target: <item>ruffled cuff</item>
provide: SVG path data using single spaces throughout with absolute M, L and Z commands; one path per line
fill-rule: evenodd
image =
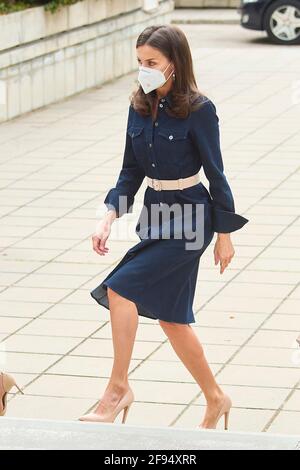
M 212 208 L 213 230 L 218 233 L 229 233 L 240 229 L 250 220 L 234 212 L 227 211 L 217 208 Z
M 126 195 L 121 195 L 115 188 L 111 188 L 113 189 L 110 189 L 106 196 L 104 200 L 104 203 L 109 211 L 111 209 L 116 211 L 116 217 L 118 218 L 127 213 L 132 213 L 133 209 L 133 206 L 134 198 L 130 196 Z

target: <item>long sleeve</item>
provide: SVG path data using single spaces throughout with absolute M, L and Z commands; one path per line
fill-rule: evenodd
M 209 182 L 209 190 L 212 200 L 212 205 L 213 227 L 214 231 L 220 233 L 229 233 L 237 230 L 243 227 L 249 220 L 235 212 L 235 207 L 233 195 L 225 175 L 220 145 L 219 118 L 216 112 L 216 108 L 213 102 L 208 98 L 198 110 L 192 113 L 192 136 L 199 154 L 205 175 Z
M 144 169 L 138 164 L 133 150 L 131 137 L 128 132 L 127 133 L 130 119 L 130 106 L 129 108 L 126 133 L 126 140 L 122 166 L 115 187 L 111 188 L 104 199 L 104 203 L 108 209 L 115 209 L 118 218 L 122 216 L 123 214 L 132 212 L 135 195 L 140 187 L 145 176 Z

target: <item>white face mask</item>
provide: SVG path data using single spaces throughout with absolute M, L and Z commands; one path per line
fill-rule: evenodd
M 146 94 L 164 85 L 169 78 L 173 72 L 169 76 L 166 80 L 164 73 L 168 68 L 171 63 L 169 63 L 164 72 L 154 68 L 140 66 L 139 69 L 138 80 L 142 87 L 145 94 Z

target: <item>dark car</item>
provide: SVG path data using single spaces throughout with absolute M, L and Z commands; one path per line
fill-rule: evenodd
M 241 14 L 240 25 L 246 28 L 255 30 L 266 31 L 271 41 L 280 44 L 290 45 L 295 44 L 300 44 L 300 0 L 242 0 L 237 10 Z

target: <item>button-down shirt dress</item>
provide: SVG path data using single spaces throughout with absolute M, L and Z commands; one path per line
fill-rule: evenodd
M 159 100 L 157 116 L 154 122 L 151 116 L 141 116 L 130 103 L 128 112 L 125 148 L 122 167 L 115 186 L 109 190 L 104 200 L 106 208 L 116 210 L 117 218 L 133 211 L 134 198 L 146 176 L 156 179 L 178 179 L 197 174 L 202 167 L 209 184 L 209 191 L 202 182 L 184 189 L 164 190 L 158 191 L 148 185 L 145 191 L 142 211 L 135 229 L 141 241 L 128 250 L 112 271 L 89 293 L 99 304 L 109 309 L 107 287 L 135 303 L 139 315 L 153 319 L 184 324 L 195 323 L 193 304 L 200 260 L 201 256 L 212 240 L 215 232 L 230 233 L 243 227 L 249 220 L 235 212 L 234 198 L 225 174 L 220 146 L 219 121 L 215 105 L 211 99 L 206 96 L 198 97 L 202 102 L 199 109 L 190 113 L 187 118 L 170 117 L 165 110 L 173 104 L 170 91 L 165 97 Z M 185 212 L 170 217 L 173 223 L 165 236 L 164 222 L 152 216 L 151 207 L 169 208 L 175 204 L 190 208 L 189 217 L 191 231 L 201 232 L 201 244 L 197 243 L 191 250 L 191 232 L 186 236 L 184 230 L 178 230 L 179 224 L 174 222 L 178 217 L 185 218 Z M 197 210 L 202 207 L 201 217 L 197 217 Z M 146 212 L 149 219 L 144 218 Z

